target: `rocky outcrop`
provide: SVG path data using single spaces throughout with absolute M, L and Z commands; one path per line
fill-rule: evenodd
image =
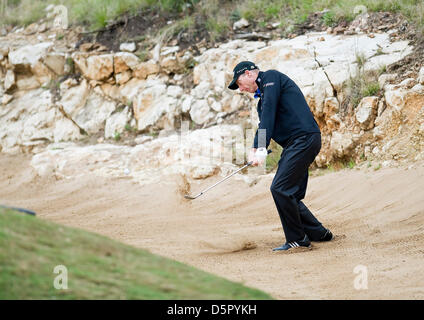
M 85 78 L 91 80 L 99 80 L 97 81 L 107 80 L 113 74 L 114 70 L 114 58 L 112 54 L 99 55 L 95 56 L 86 56 L 86 54 L 80 53 L 75 53 L 72 57 L 76 65 L 79 69 Z
M 195 56 L 190 50 L 181 50 L 178 46 L 168 47 L 155 46 L 150 60 L 142 61 L 133 52 L 133 46 L 122 46 L 122 52 L 104 52 L 101 46 L 88 45 L 59 47 L 54 41 L 22 41 L 26 37 L 21 35 L 13 41 L 0 37 L 0 102 L 0 126 L 5 129 L 0 134 L 1 152 L 30 151 L 45 156 L 41 162 L 66 153 L 47 151 L 43 154 L 45 144 L 81 140 L 88 136 L 104 136 L 99 141 L 116 138 L 127 131 L 134 130 L 143 138 L 149 133 L 164 132 L 164 136 L 141 143 L 137 150 L 147 153 L 146 162 L 136 161 L 139 170 L 157 166 L 171 167 L 197 179 L 215 173 L 222 162 L 230 163 L 250 146 L 247 136 L 252 138 L 258 122 L 253 96 L 227 90 L 227 86 L 232 76 L 232 69 L 239 60 L 252 60 L 262 69 L 277 69 L 288 75 L 300 86 L 323 133 L 323 148 L 315 163 L 320 168 L 336 160 L 388 157 L 387 149 L 396 150 L 395 143 L 387 148 L 387 143 L 396 136 L 403 135 L 413 141 L 416 154 L 422 153 L 422 131 L 424 68 L 415 76 L 396 84 L 396 74 L 384 74 L 379 77 L 380 95 L 364 97 L 350 114 L 342 114 L 342 105 L 346 95 L 344 84 L 358 73 L 358 54 L 363 58 L 363 71 L 374 71 L 401 59 L 412 51 L 407 41 L 391 42 L 388 34 L 379 33 L 370 38 L 367 34 L 339 35 L 322 32 L 307 34 L 293 38 L 266 42 L 258 41 L 233 40 Z M 233 151 L 229 160 L 220 159 L 206 165 L 207 158 L 195 157 L 196 161 L 187 161 L 177 157 L 181 149 L 191 153 L 197 148 L 202 149 L 218 132 L 225 137 L 220 141 Z M 175 132 L 183 127 L 183 120 L 188 121 L 190 127 L 205 128 L 191 132 L 188 139 L 179 138 L 177 148 L 165 147 L 174 144 L 178 136 Z M 237 141 L 225 134 L 230 117 L 235 126 L 231 132 L 242 130 Z M 123 147 L 121 151 L 128 156 L 134 153 Z M 196 66 L 192 70 L 188 68 L 188 63 Z M 99 149 L 87 147 L 86 152 Z M 356 32 L 362 28 L 359 20 L 357 28 Z M 44 36 L 49 37 L 49 31 L 44 31 Z M 51 172 L 44 167 L 40 172 Z
M 371 97 L 366 97 L 362 99 L 360 103 L 357 107 L 355 112 L 355 116 L 357 121 L 360 125 L 362 129 L 367 130 L 374 128 L 374 123 L 377 113 L 378 101 L 378 97 L 373 96 Z
M 34 67 L 39 61 L 47 56 L 48 49 L 53 46 L 53 42 L 45 42 L 32 45 L 27 45 L 20 48 L 16 50 L 13 50 L 8 53 L 8 59 L 10 64 L 14 67 L 23 66 Z
M 16 94 L 12 101 L 7 104 L 2 106 L 0 110 L 0 125 L 2 129 L 0 136 L 0 146 L 2 152 L 13 153 L 32 149 L 36 146 L 48 142 L 55 142 L 73 140 L 77 140 L 82 138 L 79 128 L 70 120 L 63 115 L 53 103 L 52 94 L 48 91 L 40 88 Z
M 194 179 L 202 179 L 217 173 L 225 175 L 234 169 L 233 160 L 233 145 L 237 145 L 239 152 L 236 163 L 240 164 L 244 162 L 243 152 L 244 146 L 244 138 L 242 130 L 236 125 L 223 125 L 223 126 L 191 131 L 186 131 L 183 135 L 175 134 L 168 137 L 153 139 L 147 139 L 134 147 L 105 144 L 92 145 L 81 147 L 73 143 L 53 143 L 44 151 L 36 154 L 33 158 L 31 164 L 40 176 L 49 176 L 53 175 L 57 178 L 76 177 L 90 172 L 103 176 L 125 177 L 133 179 L 142 184 L 147 184 L 157 181 L 164 174 L 182 174 Z

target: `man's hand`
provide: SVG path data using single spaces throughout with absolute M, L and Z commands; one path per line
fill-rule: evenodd
M 249 162 L 253 161 L 252 162 L 251 166 L 258 166 L 260 164 L 258 160 L 255 155 L 256 152 L 256 148 L 251 148 L 250 153 L 249 151 L 248 162 Z

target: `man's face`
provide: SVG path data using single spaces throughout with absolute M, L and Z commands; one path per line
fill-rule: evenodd
M 255 81 L 257 77 L 257 74 L 246 69 L 245 73 L 239 76 L 236 82 L 239 87 L 240 92 L 245 92 L 254 93 L 258 87 Z

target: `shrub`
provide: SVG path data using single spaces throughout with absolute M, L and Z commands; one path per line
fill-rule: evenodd
M 323 14 L 322 19 L 325 25 L 328 26 L 333 26 L 335 24 L 336 20 L 335 21 L 335 16 L 334 12 L 330 11 L 327 12 Z
M 380 89 L 379 84 L 377 81 L 372 81 L 374 82 L 365 83 L 362 92 L 362 96 L 364 97 L 369 96 L 373 96 L 377 95 Z

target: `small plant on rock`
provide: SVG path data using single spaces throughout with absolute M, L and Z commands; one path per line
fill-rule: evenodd
M 333 27 L 336 22 L 335 16 L 334 12 L 330 11 L 328 11 L 323 14 L 322 19 L 325 25 L 331 27 L 332 25 Z

